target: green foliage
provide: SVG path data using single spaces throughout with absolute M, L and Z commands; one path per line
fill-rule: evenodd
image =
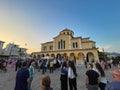
M 120 60 L 120 56 L 115 56 L 117 57 L 111 57 L 112 60 Z
M 100 52 L 98 51 L 99 60 L 105 60 L 105 62 L 108 58 L 106 54 L 104 52 Z

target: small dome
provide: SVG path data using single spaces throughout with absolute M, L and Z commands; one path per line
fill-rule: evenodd
M 65 34 L 70 35 L 74 35 L 74 32 L 71 30 L 69 29 L 65 29 L 61 31 L 60 34 Z

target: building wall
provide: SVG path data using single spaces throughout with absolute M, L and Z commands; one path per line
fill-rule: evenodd
M 25 48 L 20 48 L 19 45 L 17 45 L 13 43 L 9 43 L 4 50 L 3 54 L 4 52 L 4 55 L 7 55 L 11 58 L 20 58 L 24 56 L 25 58 L 25 54 L 27 49 Z
M 63 35 L 65 34 L 61 35 L 54 39 L 55 40 L 55 44 L 56 48 L 55 46 L 55 52 L 57 50 L 68 50 L 70 45 L 71 44 L 69 39 L 69 35 L 65 35 L 67 34 Z M 58 49 L 58 42 L 62 40 L 63 41 L 65 41 L 65 49 L 64 48 L 60 49 Z M 64 38 L 63 39 L 63 37 L 64 37 Z
M 90 42 L 83 42 L 82 45 L 82 49 L 85 49 L 92 48 L 92 46 Z
M 82 46 L 81 42 L 81 38 L 76 38 L 78 39 L 71 39 L 71 49 L 74 49 L 72 50 L 77 49 L 82 49 L 82 48 L 81 44 Z M 73 43 L 76 44 L 77 42 L 77 47 L 75 48 L 73 47 Z
M 11 51 L 12 44 L 8 44 L 4 50 L 4 55 L 10 55 L 10 51 Z
M 11 46 L 11 55 L 15 55 L 19 56 L 19 52 L 20 48 L 18 46 L 14 45 L 13 46 L 12 48 Z
M 41 51 L 51 51 L 50 48 L 50 46 L 53 46 L 53 42 L 48 42 L 50 43 L 46 43 L 42 44 L 42 46 Z M 45 48 L 46 46 L 46 50 Z M 53 49 L 52 48 L 52 50 L 53 50 Z
M 84 60 L 88 60 L 90 63 L 94 58 L 94 60 L 99 61 L 99 59 L 96 46 L 94 41 L 91 41 L 89 37 L 88 38 L 76 37 L 73 36 L 74 32 L 70 30 L 67 29 L 63 30 L 60 32 L 58 36 L 56 36 L 52 42 L 47 42 L 42 44 L 41 46 L 42 48 L 40 52 L 38 53 L 33 53 L 33 56 L 37 57 L 39 55 L 42 57 L 47 56 L 45 55 L 50 56 L 58 57 L 59 54 L 62 58 L 64 57 L 66 58 L 67 56 L 67 59 L 73 59 L 78 60 L 76 61 L 80 64 L 83 64 L 84 62 Z M 59 43 L 63 41 L 65 41 L 65 48 L 62 47 L 62 48 L 57 44 L 61 44 Z M 50 51 L 49 48 L 52 44 L 53 46 L 53 50 Z M 44 48 L 46 45 L 46 49 L 44 51 Z M 74 43 L 75 45 L 72 44 Z M 77 42 L 77 46 L 76 44 Z
M 2 54 L 2 49 L 4 42 L 2 41 L 0 41 L 0 54 Z
M 91 38 L 88 37 L 86 38 L 82 38 L 82 42 L 91 41 L 89 39 Z

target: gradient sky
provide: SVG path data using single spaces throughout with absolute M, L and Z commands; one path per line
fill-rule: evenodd
M 100 49 L 104 48 L 105 51 L 112 52 L 120 52 L 120 47 L 119 49 L 120 43 L 120 38 L 119 40 L 120 34 L 120 0 L 0 0 L 0 40 L 5 42 L 7 43 L 5 44 L 14 42 L 16 44 L 20 45 L 20 47 L 23 47 L 28 48 L 28 52 L 36 51 L 34 52 L 40 51 L 40 47 L 41 43 L 47 42 L 53 40 L 53 37 L 58 36 L 59 32 L 66 28 L 73 30 L 74 34 L 74 37 L 82 36 L 83 38 L 86 37 L 90 37 L 91 40 L 96 41 L 96 47 L 100 48 Z M 27 45 L 24 44 L 26 43 Z

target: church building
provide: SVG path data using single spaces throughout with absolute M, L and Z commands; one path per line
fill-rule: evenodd
M 99 61 L 98 53 L 98 49 L 96 47 L 96 42 L 95 42 L 89 39 L 91 38 L 89 37 L 84 38 L 80 37 L 74 37 L 74 33 L 73 31 L 68 29 L 65 29 L 61 31 L 57 36 L 53 38 L 53 41 L 46 42 L 41 44 L 41 51 L 39 52 L 39 56 L 42 57 L 48 56 L 53 57 L 57 59 L 75 60 L 77 60 L 75 61 L 79 64 L 83 64 L 85 60 L 89 62 L 92 62 L 93 60 L 95 61 Z

